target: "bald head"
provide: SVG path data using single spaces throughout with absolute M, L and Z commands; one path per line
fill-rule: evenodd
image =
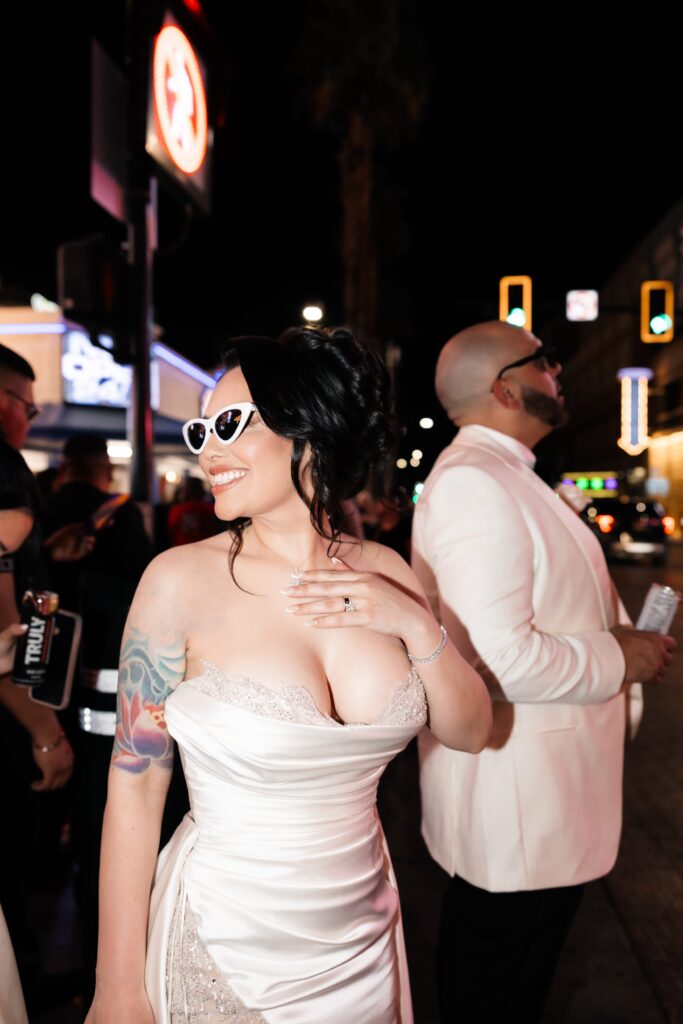
M 438 398 L 449 417 L 456 425 L 464 417 L 489 406 L 492 383 L 505 365 L 529 353 L 540 344 L 538 339 L 528 331 L 501 321 L 492 321 L 475 325 L 460 332 L 450 339 L 442 349 L 437 362 L 435 384 Z

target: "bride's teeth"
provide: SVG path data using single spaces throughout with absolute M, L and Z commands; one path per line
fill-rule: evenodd
M 246 475 L 246 471 L 230 471 L 214 475 L 214 485 L 220 485 L 228 483 L 235 479 L 240 478 Z

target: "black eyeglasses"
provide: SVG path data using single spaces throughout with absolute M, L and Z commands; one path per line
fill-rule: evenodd
M 532 362 L 539 362 L 539 367 L 542 372 L 548 372 L 554 370 L 559 364 L 559 360 L 556 355 L 556 351 L 553 347 L 540 345 L 534 352 L 511 363 L 506 365 L 500 370 L 491 387 L 492 392 L 495 383 L 501 379 L 505 373 L 511 369 L 521 367 Z
M 27 401 L 20 395 L 11 389 L 9 388 L 3 388 L 4 392 L 22 404 L 25 409 L 28 421 L 32 421 L 40 412 L 40 408 L 32 403 Z

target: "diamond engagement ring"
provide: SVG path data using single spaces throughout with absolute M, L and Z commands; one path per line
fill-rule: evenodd
M 350 597 L 344 597 L 344 612 L 352 612 L 357 611 L 357 606 Z

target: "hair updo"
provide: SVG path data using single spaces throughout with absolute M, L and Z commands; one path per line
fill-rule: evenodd
M 240 366 L 264 424 L 277 435 L 293 440 L 291 475 L 294 488 L 310 510 L 311 521 L 316 531 L 332 545 L 339 540 L 344 518 L 343 501 L 360 491 L 372 475 L 375 490 L 381 495 L 387 493 L 399 432 L 392 405 L 388 372 L 378 355 L 360 344 L 349 329 L 290 328 L 277 340 L 261 337 L 232 338 L 222 355 L 226 372 Z M 250 519 L 229 521 L 234 540 L 231 565 L 242 546 L 242 532 Z M 313 493 L 312 501 L 306 496 L 302 479 L 302 466 L 307 449 L 311 453 L 308 465 Z

